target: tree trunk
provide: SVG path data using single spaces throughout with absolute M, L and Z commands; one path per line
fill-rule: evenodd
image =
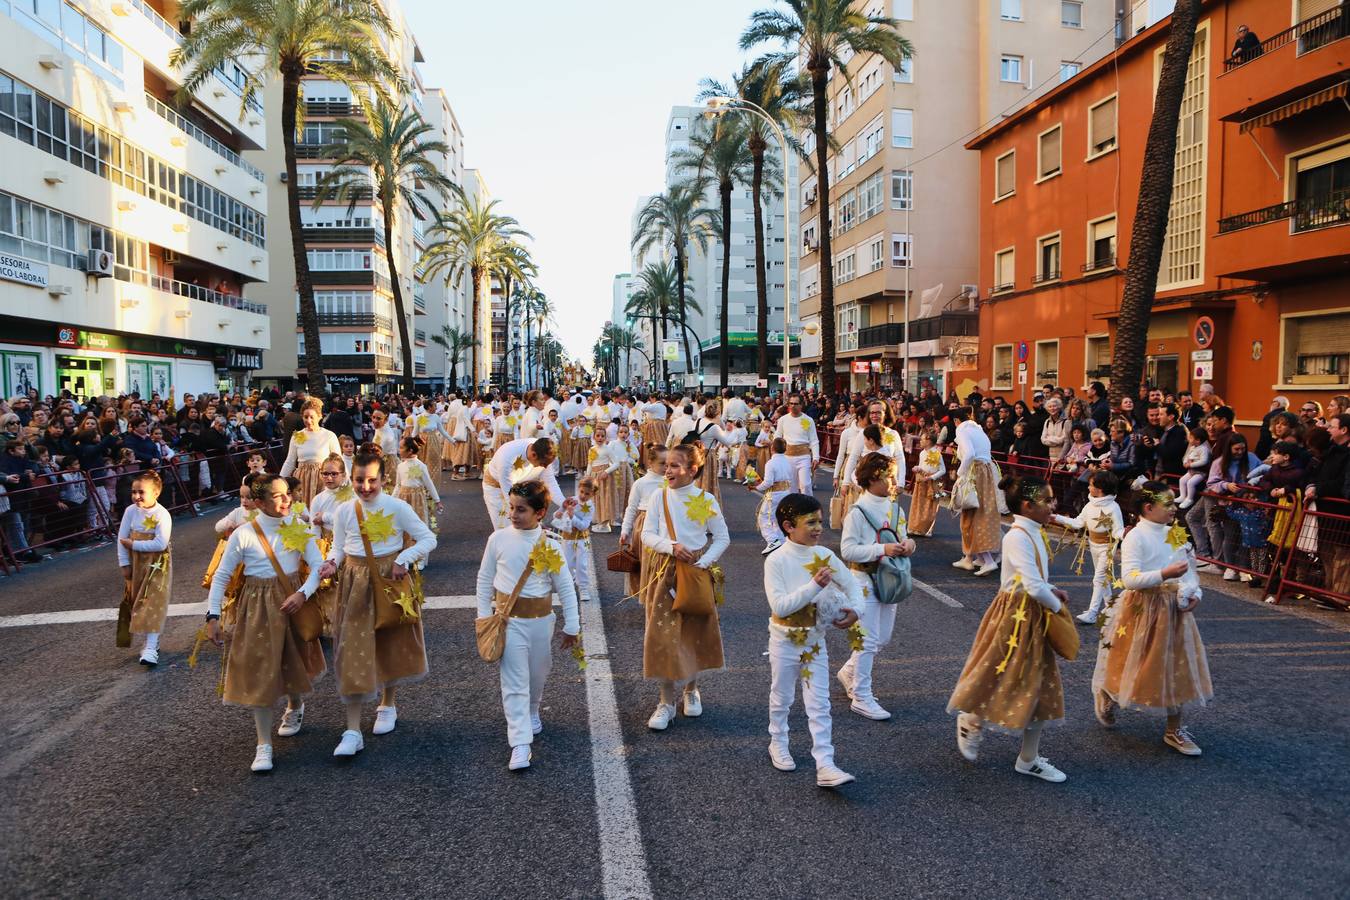
M 681 327 L 681 338 L 685 356 L 686 374 L 694 374 L 692 354 L 688 337 L 689 332 L 685 306 L 685 272 L 684 249 L 681 244 L 677 244 L 676 249 L 677 281 L 677 307 L 678 321 Z
M 720 319 L 719 339 L 720 343 L 719 364 L 719 391 L 725 390 L 729 380 L 730 349 L 729 344 L 729 298 L 730 262 L 731 254 L 729 241 L 731 233 L 731 205 L 733 185 L 730 179 L 725 179 L 719 185 L 723 223 L 722 234 L 723 256 L 723 266 L 721 282 Z
M 1185 87 L 1186 74 L 1194 43 L 1201 0 L 1178 0 L 1171 18 L 1169 35 L 1144 152 L 1140 193 L 1131 232 L 1131 242 L 1113 350 L 1109 394 L 1113 409 L 1124 395 L 1134 396 L 1142 377 L 1150 317 L 1167 227 L 1174 177 L 1174 163 L 1179 115 Z
M 508 274 L 503 274 L 503 281 L 505 308 L 505 352 L 503 357 L 502 380 L 502 389 L 506 388 L 510 380 L 512 355 L 515 350 L 511 342 L 512 332 L 512 277 Z
M 764 167 L 765 144 L 761 137 L 751 136 L 750 143 L 753 159 L 752 193 L 754 208 L 754 235 L 756 250 L 756 280 L 757 318 L 756 333 L 758 378 L 767 382 L 769 376 L 768 333 L 768 304 L 767 265 L 762 202 L 762 191 Z M 794 239 L 792 235 L 784 235 L 785 261 L 790 248 L 787 242 Z M 789 277 L 785 265 L 784 278 Z
M 827 394 L 833 394 L 836 390 L 834 289 L 832 265 L 832 242 L 830 230 L 830 190 L 827 157 L 829 137 L 827 127 L 827 76 L 830 64 L 827 60 L 821 65 L 812 64 L 809 69 L 812 81 L 816 161 L 818 184 L 818 198 L 820 243 L 819 262 L 820 292 L 820 345 L 819 388 Z
M 282 133 L 284 157 L 287 176 L 286 183 L 288 209 L 300 323 L 305 342 L 306 387 L 311 394 L 322 396 L 327 395 L 327 384 L 323 369 L 321 343 L 317 311 L 303 230 L 299 193 L 296 145 L 297 110 L 301 76 L 304 70 L 301 63 L 288 63 L 281 66 L 282 81 Z
M 472 390 L 475 394 L 479 392 L 479 355 L 483 338 L 481 326 L 481 281 L 483 274 L 482 265 L 472 265 L 470 269 L 472 297 L 471 304 L 471 312 L 473 319 L 471 326 L 471 374 Z
M 454 356 L 451 360 L 450 376 L 453 389 L 458 392 L 460 389 L 457 374 L 457 361 L 458 357 Z
M 403 372 L 402 384 L 405 392 L 410 396 L 414 393 L 414 373 L 413 352 L 406 318 L 399 273 L 393 251 L 393 200 L 382 203 L 384 207 L 383 221 L 385 240 L 385 253 L 389 269 L 392 288 L 394 311 L 398 326 Z

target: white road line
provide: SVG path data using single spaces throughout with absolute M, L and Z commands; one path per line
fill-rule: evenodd
M 917 579 L 913 579 L 913 586 L 947 606 L 956 609 L 964 608 L 964 605 L 946 593 L 928 584 Z
M 33 761 L 47 752 L 71 739 L 90 723 L 98 720 L 147 681 L 138 671 L 137 675 L 120 678 L 95 699 L 81 706 L 69 716 L 46 727 L 26 746 L 8 753 L 0 763 L 0 779 L 6 779 L 22 771 Z
M 603 889 L 605 900 L 644 900 L 653 896 L 647 872 L 647 866 L 627 763 L 626 749 L 618 716 L 614 681 L 600 605 L 594 562 L 589 573 L 588 595 L 598 599 L 581 605 L 585 613 L 584 638 L 587 654 L 586 686 Z

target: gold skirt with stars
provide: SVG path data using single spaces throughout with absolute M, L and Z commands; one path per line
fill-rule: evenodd
M 1020 590 L 999 592 L 991 603 L 980 624 L 962 672 L 947 707 L 949 713 L 963 712 L 980 717 L 985 725 L 1015 733 L 1024 730 L 1028 725 L 1064 718 L 1063 691 L 1055 654 L 1046 635 L 1047 610 Z
M 936 495 L 938 482 L 925 477 L 916 478 L 913 489 L 908 522 L 908 530 L 910 534 L 926 534 L 933 528 L 938 510 Z
M 631 464 L 624 464 L 610 474 L 609 479 L 610 488 L 612 493 L 611 518 L 611 525 L 621 525 L 629 496 L 634 480 L 633 468 Z
M 429 494 L 425 488 L 418 486 L 406 486 L 398 486 L 394 493 L 395 497 L 409 504 L 422 522 L 434 531 L 438 531 Z
M 225 669 L 223 698 L 224 704 L 268 708 L 283 696 L 310 694 L 315 681 L 325 673 L 326 666 L 319 640 L 302 641 L 290 617 L 280 609 L 287 593 L 278 579 L 245 576 L 236 601 L 236 619 L 228 645 Z
M 639 571 L 632 573 L 625 573 L 625 597 L 631 597 L 639 596 L 642 584 L 642 572 L 644 571 L 641 567 L 646 555 L 643 548 L 641 537 L 645 525 L 646 511 L 640 509 L 636 516 L 629 536 L 630 546 L 633 547 L 639 558 Z
M 1093 689 L 1105 691 L 1116 703 L 1125 708 L 1174 709 L 1193 702 L 1204 704 L 1213 698 L 1213 689 L 1205 650 L 1193 613 L 1178 609 L 1175 587 L 1162 587 L 1145 590 L 1126 590 L 1108 610 L 1093 678 Z
M 669 431 L 669 422 L 665 420 L 651 420 L 641 424 L 643 442 L 665 446 Z
M 320 473 L 321 463 L 317 462 L 300 462 L 295 469 L 293 474 L 300 481 L 299 490 L 301 498 L 307 508 L 312 505 L 313 499 L 323 491 L 324 487 Z
M 707 450 L 704 465 L 700 472 L 696 482 L 702 490 L 713 495 L 720 506 L 721 500 L 718 473 L 718 462 L 716 458 L 716 448 Z
M 131 551 L 131 580 L 127 586 L 131 599 L 130 633 L 135 634 L 149 634 L 162 632 L 166 621 L 173 577 L 171 547 L 161 552 Z M 133 541 L 152 540 L 155 533 L 133 530 L 130 535 Z
M 610 525 L 614 518 L 616 508 L 614 488 L 614 482 L 618 472 L 611 473 L 606 476 L 604 481 L 599 480 L 605 466 L 593 463 L 587 469 L 585 474 L 595 479 L 595 492 L 593 500 L 594 512 L 592 519 L 593 525 L 599 526 Z M 617 510 L 621 520 L 623 509 L 621 505 Z
M 453 467 L 458 467 L 475 468 L 474 455 L 478 446 L 476 440 L 472 440 L 472 435 L 468 439 L 461 441 L 450 441 L 445 444 L 444 464 Z
M 674 557 L 656 552 L 644 544 L 641 555 L 642 587 L 639 596 L 646 612 L 643 653 L 643 674 L 645 678 L 679 682 L 686 682 L 703 672 L 723 668 L 724 661 L 719 619 L 716 610 L 709 616 L 686 616 L 672 611 L 676 578 Z M 702 550 L 694 550 L 696 558 Z
M 1002 542 L 1001 520 L 997 500 L 997 478 L 995 469 L 992 463 L 977 460 L 971 466 L 978 503 L 978 508 L 962 510 L 960 514 L 960 527 L 963 551 L 967 557 L 986 552 L 999 554 Z
M 428 667 L 421 619 L 408 624 L 376 630 L 373 588 L 367 563 L 363 557 L 347 556 L 337 574 L 338 620 L 335 627 L 334 668 L 339 696 L 348 701 L 376 699 L 384 688 L 420 681 L 427 675 Z M 397 552 L 374 558 L 375 566 L 384 580 L 389 581 Z

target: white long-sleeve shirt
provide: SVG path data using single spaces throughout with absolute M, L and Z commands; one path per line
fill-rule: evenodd
M 839 609 L 851 609 L 861 615 L 864 605 L 861 583 L 833 552 L 823 546 L 805 546 L 788 540 L 766 558 L 764 570 L 764 589 L 772 615 L 783 619 L 813 603 L 830 607 L 829 613 Z M 830 583 L 823 587 L 815 582 L 808 566 L 825 557 L 833 571 Z M 815 628 L 823 628 L 830 625 L 829 619 L 818 611 Z M 787 627 L 770 621 L 770 631 L 786 633 Z M 828 595 L 836 592 L 843 597 L 836 596 L 827 602 Z
M 745 401 L 739 397 L 733 397 L 726 402 L 723 412 L 723 420 L 727 422 L 745 421 L 749 413 L 749 407 Z
M 337 437 L 333 432 L 321 427 L 313 432 L 303 429 L 298 430 L 292 434 L 286 459 L 279 472 L 282 477 L 289 477 L 300 463 L 309 463 L 320 464 L 331 454 L 341 454 L 341 447 Z
M 916 478 L 920 478 L 934 481 L 942 479 L 946 473 L 946 466 L 941 451 L 936 447 L 929 448 L 920 450 L 915 470 Z
M 956 425 L 955 438 L 960 459 L 958 470 L 958 477 L 965 476 L 973 463 L 978 460 L 992 463 L 991 445 L 988 437 L 980 426 L 973 421 L 967 420 Z
M 854 508 L 866 513 L 867 518 L 852 509 L 844 519 L 841 538 L 840 554 L 846 561 L 857 564 L 872 563 L 884 555 L 884 544 L 877 542 L 876 533 L 868 519 L 879 528 L 890 527 L 896 531 L 900 542 L 907 538 L 907 520 L 899 502 L 885 496 L 878 496 L 865 490 L 855 503 Z
M 810 445 L 812 461 L 818 461 L 820 456 L 818 433 L 814 421 L 804 414 L 800 416 L 784 416 L 779 419 L 775 432 L 775 436 L 784 438 L 789 446 L 798 445 Z
M 876 451 L 867 451 L 865 444 L 865 437 L 861 430 L 853 437 L 853 447 L 849 453 L 843 476 L 844 484 L 855 484 L 856 470 L 862 459 L 870 452 L 878 452 L 896 461 L 897 469 L 897 484 L 904 485 L 907 477 L 905 456 L 903 450 L 903 442 L 899 433 L 889 427 L 881 426 L 882 442 Z
M 561 506 L 554 515 L 552 522 L 555 528 L 564 531 L 588 531 L 592 523 L 595 505 L 593 499 L 583 502 L 579 496 L 573 498 L 578 502 L 570 515 L 565 514 Z
M 531 439 L 542 436 L 538 433 L 541 423 L 545 418 L 545 411 L 531 407 L 526 409 L 517 433 L 520 438 Z
M 254 528 L 249 524 L 234 531 L 228 540 L 220 563 L 213 577 L 208 598 L 209 613 L 219 615 L 224 594 L 236 568 L 242 563 L 246 577 L 265 578 L 275 577 L 275 571 Z M 311 538 L 306 541 L 303 552 L 286 548 L 279 529 L 294 518 L 276 518 L 259 513 L 256 519 L 282 568 L 291 578 L 292 586 L 309 598 L 317 590 L 320 580 L 318 571 L 323 561 L 315 541 Z M 308 568 L 308 574 L 302 585 L 297 578 L 302 558 Z
M 550 467 L 540 467 L 530 462 L 526 453 L 533 441 L 523 438 L 514 440 L 502 445 L 493 456 L 487 467 L 487 471 L 501 486 L 504 492 L 515 484 L 531 480 L 540 480 L 548 489 L 553 503 L 559 505 L 563 502 L 564 496 Z M 517 467 L 517 460 L 522 464 Z
M 1083 507 L 1078 516 L 1071 518 L 1060 515 L 1054 516 L 1054 521 L 1063 527 L 1079 530 L 1086 528 L 1093 533 L 1108 534 L 1117 541 L 1121 540 L 1124 534 L 1123 516 L 1115 497 L 1110 496 L 1090 497 Z M 1104 513 L 1111 521 L 1103 526 L 1098 524 Z
M 839 450 L 835 465 L 835 481 L 842 479 L 847 468 L 850 459 L 854 452 L 853 442 L 855 437 L 861 434 L 862 429 L 858 425 L 856 421 L 849 424 L 841 433 L 839 443 Z
M 340 505 L 333 519 L 333 542 L 328 554 L 328 559 L 340 565 L 347 556 L 365 559 L 365 551 L 356 518 L 356 508 L 359 504 L 367 521 L 375 514 L 382 513 L 392 516 L 394 522 L 393 535 L 378 541 L 371 540 L 373 554 L 378 557 L 397 552 L 396 563 L 405 567 L 425 561 L 437 544 L 436 536 L 421 520 L 408 503 L 381 492 L 372 503 L 367 503 L 359 498 L 354 502 Z M 411 546 L 403 549 L 403 539 L 405 532 L 415 540 Z
M 131 551 L 142 552 L 162 552 L 167 548 L 171 539 L 172 527 L 172 520 L 166 509 L 157 502 L 154 507 L 147 509 L 134 505 L 128 507 L 124 512 L 119 529 L 117 550 L 119 566 L 131 565 Z M 130 538 L 133 531 L 155 533 L 152 539 L 134 541 L 130 550 L 119 542 L 123 539 Z
M 557 573 L 547 573 L 533 570 L 524 585 L 520 596 L 543 597 L 556 593 L 562 605 L 564 634 L 572 635 L 579 634 L 580 626 L 576 595 L 571 574 L 558 541 L 546 535 L 540 528 L 521 530 L 511 527 L 495 531 L 489 537 L 476 579 L 476 594 L 478 617 L 492 615 L 496 590 L 510 595 L 528 563 L 537 541 L 547 541 L 558 555 L 562 565 Z
M 401 431 L 388 423 L 373 431 L 373 440 L 388 459 L 397 459 L 401 435 Z
M 707 568 L 717 561 L 730 543 L 729 533 L 719 505 L 714 497 L 692 483 L 682 488 L 671 488 L 666 491 L 654 491 L 647 502 L 642 543 L 659 553 L 671 555 L 676 541 L 692 552 L 707 543 L 696 563 L 700 568 Z M 704 525 L 689 518 L 688 504 L 702 497 L 713 512 Z M 668 497 L 670 517 L 675 529 L 674 541 L 667 526 L 663 499 Z
M 702 443 L 707 450 L 715 452 L 719 445 L 732 446 L 739 442 L 732 430 L 724 429 L 714 420 L 706 418 L 700 418 L 696 424 L 694 430 Z
M 1041 575 L 1042 570 L 1049 572 L 1048 549 L 1045 545 L 1041 526 L 1033 520 L 1017 514 L 1014 518 L 1014 526 L 1003 536 L 1000 591 L 1013 591 L 1016 587 L 1015 576 L 1021 576 L 1021 588 L 1036 602 L 1053 613 L 1059 611 L 1061 604 L 1059 600 L 1052 592 L 1054 586 Z
M 647 502 L 653 493 L 659 490 L 664 480 L 663 476 L 647 473 L 635 481 L 630 490 L 621 528 L 621 538 L 626 539 L 631 535 L 638 512 L 645 508 Z
M 1123 582 L 1127 590 L 1144 590 L 1164 585 L 1161 569 L 1177 561 L 1187 561 L 1187 571 L 1179 578 L 1169 582 L 1177 585 L 1179 598 L 1185 601 L 1200 600 L 1202 593 L 1189 543 L 1176 549 L 1165 541 L 1170 527 L 1141 518 L 1123 539 L 1121 569 Z
M 245 509 L 242 505 L 232 509 L 229 513 L 215 523 L 214 530 L 219 535 L 225 535 L 245 523 L 258 514 L 256 510 Z
M 630 464 L 626 446 L 616 441 L 610 441 L 601 446 L 593 447 L 597 452 L 593 464 L 599 471 L 610 474 L 625 466 Z
M 651 402 L 642 405 L 640 408 L 642 413 L 646 416 L 647 420 L 656 421 L 666 421 L 668 414 L 667 408 L 664 403 Z
M 354 491 L 349 484 L 344 484 L 333 490 L 325 489 L 318 494 L 312 499 L 309 510 L 311 522 L 323 529 L 331 531 L 335 514 L 338 506 L 355 500 Z M 338 492 L 342 492 L 345 496 L 344 500 L 338 500 Z M 321 533 L 316 532 L 316 538 Z
M 786 455 L 782 454 L 772 454 L 767 462 L 761 475 L 761 482 L 754 488 L 762 493 L 767 493 L 771 485 L 780 482 L 787 482 L 791 486 L 794 473 Z
M 432 433 L 438 433 L 447 441 L 451 440 L 451 436 L 445 429 L 441 415 L 431 411 L 425 411 L 414 417 L 413 422 L 416 434 L 420 435 Z
M 682 442 L 685 436 L 695 429 L 695 422 L 692 417 L 679 413 L 671 420 L 667 440 L 667 446 L 676 446 Z
M 433 503 L 440 503 L 440 498 L 433 479 L 430 475 L 425 465 L 416 457 L 400 460 L 397 467 L 396 478 L 396 487 L 407 488 L 421 488 L 426 490 Z

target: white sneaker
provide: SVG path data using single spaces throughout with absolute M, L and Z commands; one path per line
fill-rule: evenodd
M 290 737 L 295 735 L 301 730 L 304 714 L 304 703 L 300 707 L 292 709 L 288 708 L 284 712 L 277 734 L 282 737 Z
M 1084 624 L 1095 624 L 1100 614 L 1090 609 L 1075 617 L 1077 622 Z
M 158 665 L 159 657 L 157 648 L 145 648 L 140 655 L 139 662 L 148 667 L 154 667 Z
M 360 731 L 346 730 L 342 734 L 340 742 L 333 752 L 334 757 L 353 757 L 364 748 L 363 738 Z
M 817 769 L 817 777 L 816 782 L 819 787 L 834 788 L 856 781 L 854 776 L 831 764 Z
M 979 748 L 983 736 L 981 728 L 969 722 L 964 713 L 957 717 L 956 725 L 958 750 L 967 761 L 972 762 L 977 761 Z
M 1229 568 L 1224 570 L 1223 576 L 1223 580 L 1228 581 L 1234 581 L 1238 580 L 1238 573 L 1233 569 Z
M 884 721 L 891 718 L 891 713 L 886 710 L 873 698 L 867 699 L 854 699 L 849 708 L 854 712 L 866 718 L 876 721 Z
M 701 696 L 698 690 L 693 690 L 684 692 L 683 697 L 683 714 L 687 717 L 693 718 L 701 716 L 703 712 L 701 700 Z
M 1188 498 L 1183 500 L 1178 504 L 1178 508 L 1182 510 L 1188 509 L 1194 502 L 1192 499 Z
M 952 566 L 969 571 L 973 571 L 975 568 L 975 564 L 973 560 L 964 557 L 952 563 Z
M 531 714 L 531 725 L 532 733 L 536 735 L 540 734 L 544 728 L 539 713 L 536 712 Z
M 674 719 L 676 714 L 676 709 L 674 705 L 670 704 L 658 704 L 657 708 L 649 719 L 647 724 L 649 729 L 657 731 L 665 731 Z
M 250 767 L 252 772 L 264 772 L 271 771 L 273 767 L 273 749 L 271 744 L 257 745 L 254 759 Z
M 787 742 L 774 740 L 769 744 L 769 753 L 772 765 L 779 771 L 789 772 L 796 770 L 796 764 L 790 752 Z
M 530 767 L 532 755 L 531 749 L 529 745 L 519 745 L 512 748 L 510 759 L 508 765 L 508 769 L 512 771 L 522 770 Z
M 1244 572 L 1239 572 L 1239 580 L 1244 583 L 1250 583 L 1254 577 L 1250 573 Z
M 1000 568 L 999 563 L 990 562 L 976 570 L 974 574 L 977 576 L 983 576 L 992 572 Z
M 1196 573 L 1214 573 L 1219 571 L 1218 567 L 1210 563 L 1201 563 L 1196 566 Z
M 847 695 L 852 699 L 854 695 L 854 688 L 856 680 L 856 675 L 851 663 L 847 663 L 838 670 L 836 677 L 845 690 Z
M 783 544 L 781 543 L 783 542 L 775 540 L 767 544 L 765 548 L 761 552 L 761 556 L 767 556 Z
M 1046 758 L 1038 756 L 1030 763 L 1024 763 L 1019 756 L 1015 764 L 1015 772 L 1039 778 L 1052 783 L 1060 783 L 1068 779 L 1066 775 L 1048 762 Z
M 391 732 L 395 729 L 397 721 L 397 711 L 395 706 L 377 706 L 375 721 L 372 730 L 373 735 L 383 735 Z

